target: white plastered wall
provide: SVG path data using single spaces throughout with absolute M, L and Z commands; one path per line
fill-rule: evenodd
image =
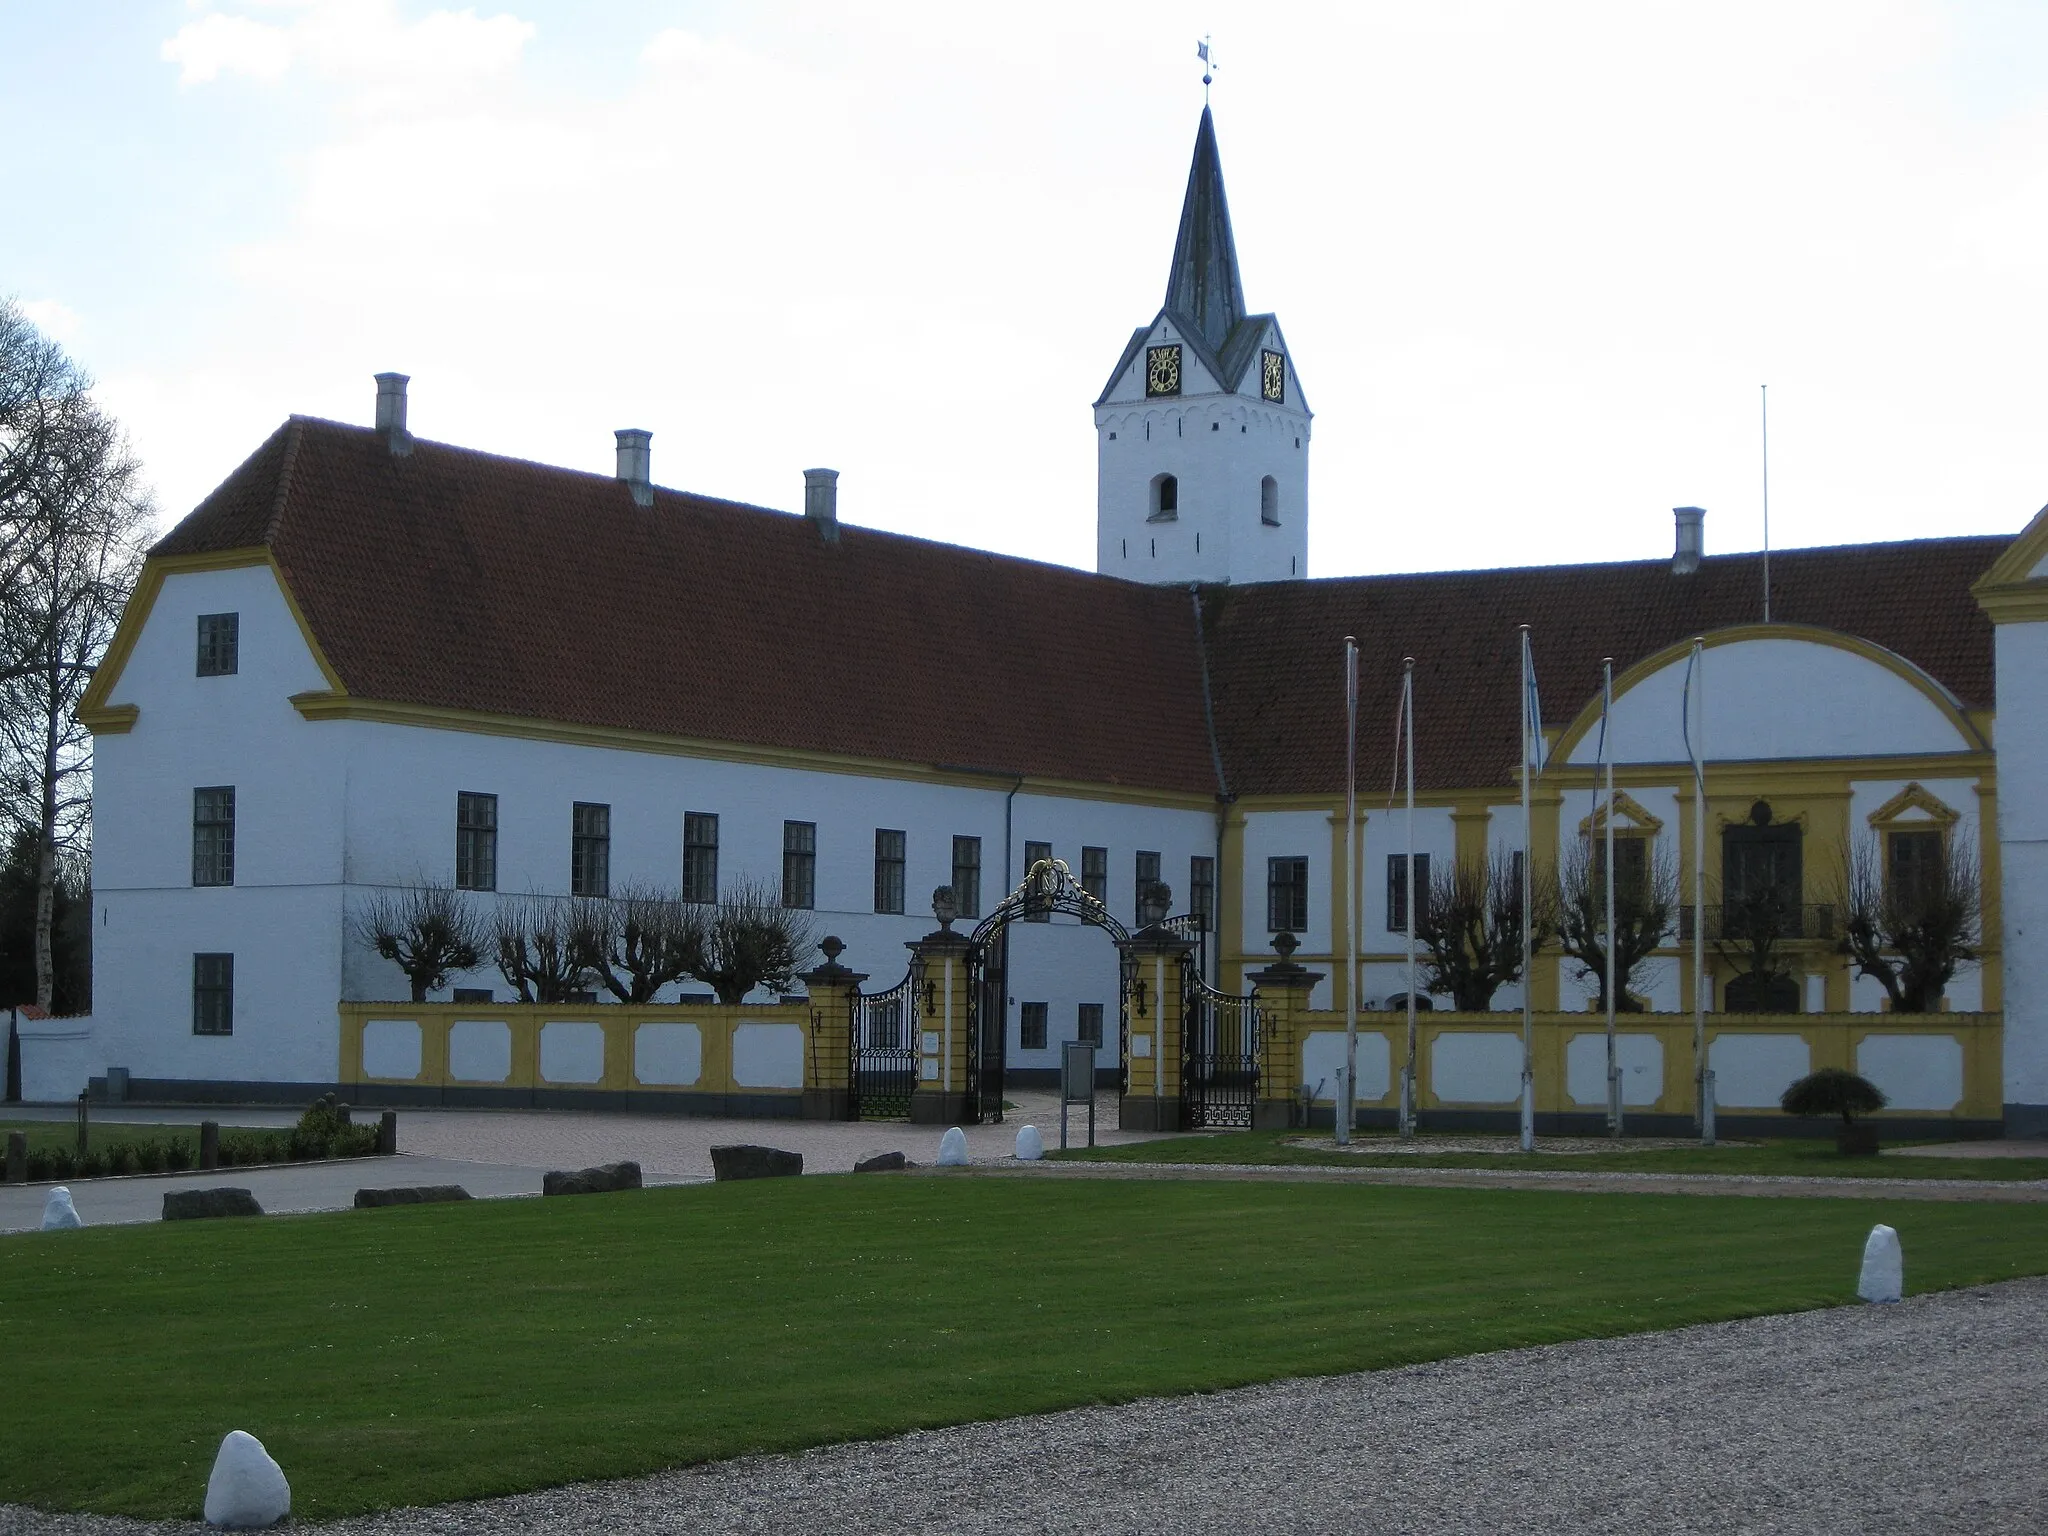
M 1998 829 L 2002 873 L 2004 1060 L 2007 1134 L 2048 1135 L 2048 622 L 2000 624 L 1996 631 L 1997 748 L 1999 780 Z

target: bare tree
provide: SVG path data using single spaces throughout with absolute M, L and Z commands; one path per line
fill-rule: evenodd
M 10 303 L 0 303 L 0 622 L 0 813 L 37 839 L 37 895 L 34 931 L 37 1003 L 48 1009 L 54 994 L 53 926 L 59 860 L 89 847 L 91 737 L 74 713 L 114 632 L 141 567 L 143 541 L 155 511 L 121 429 L 90 400 L 90 381 Z
M 1959 965 L 1977 960 L 1982 913 L 1982 886 L 1979 862 L 1963 837 L 1944 836 L 1941 855 L 1911 880 L 1886 880 L 1880 843 L 1875 835 L 1867 835 L 1856 844 L 1840 877 L 1839 903 L 1844 913 L 1844 932 L 1838 946 L 1862 975 L 1874 977 L 1883 985 L 1896 1012 L 1934 1012 Z
M 651 1002 L 663 986 L 693 975 L 706 963 L 706 942 L 711 923 L 703 907 L 684 904 L 675 888 L 629 883 L 609 898 L 592 898 L 585 902 L 579 928 L 588 949 L 587 960 L 599 983 L 619 1001 L 636 1005 Z
M 399 967 L 410 983 L 412 1002 L 426 1002 L 428 993 L 445 985 L 450 972 L 474 969 L 493 935 L 474 911 L 466 894 L 447 884 L 424 880 L 406 889 L 377 891 L 358 907 L 351 922 L 357 941 Z
M 744 876 L 733 881 L 710 915 L 701 959 L 691 973 L 714 988 L 721 1003 L 738 1004 L 757 987 L 784 994 L 792 989 L 796 969 L 813 951 L 812 923 L 803 911 L 782 906 L 778 887 Z
M 579 903 L 569 899 L 530 893 L 522 897 L 501 898 L 492 923 L 492 941 L 497 966 L 522 1002 L 560 1003 L 570 1001 L 572 993 L 588 989 L 591 981 L 592 939 Z
M 1771 1008 L 1773 995 L 1790 983 L 1793 971 L 1781 953 L 1780 944 L 1797 933 L 1801 916 L 1794 897 L 1778 885 L 1761 885 L 1721 904 L 1719 931 L 1713 937 L 1717 955 L 1736 975 L 1724 993 L 1730 1011 L 1765 1012 Z M 1748 1008 L 1737 1007 L 1737 1000 L 1747 996 Z
M 1519 863 L 1511 852 L 1497 850 L 1488 860 L 1460 859 L 1433 871 L 1427 891 L 1419 894 L 1416 929 L 1417 942 L 1425 948 L 1424 977 L 1428 992 L 1451 994 L 1459 1011 L 1485 1011 L 1499 988 L 1521 979 L 1524 894 Z M 1557 928 L 1556 882 L 1546 877 L 1533 880 L 1534 908 L 1531 932 L 1531 948 L 1547 943 Z
M 1618 867 L 1614 893 L 1614 944 L 1618 1013 L 1643 1011 L 1629 991 L 1642 967 L 1670 930 L 1677 903 L 1678 886 L 1676 866 L 1668 853 L 1653 845 L 1633 877 Z M 1583 839 L 1572 846 L 1557 874 L 1557 914 L 1559 941 L 1566 955 L 1579 963 L 1578 977 L 1596 982 L 1598 1005 L 1604 1009 L 1608 945 L 1606 932 L 1604 858 L 1595 841 Z

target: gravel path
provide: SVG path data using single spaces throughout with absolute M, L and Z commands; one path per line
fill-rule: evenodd
M 2048 1481 L 2048 1278 L 1913 1298 L 1895 1307 L 1855 1307 L 1479 1356 L 1422 1366 L 1032 1417 L 436 1509 L 400 1511 L 321 1527 L 326 1536 L 690 1533 L 694 1536 L 782 1533 L 1250 1532 L 1523 1533 L 1539 1536 L 1640 1532 L 1838 1536 L 1844 1531 L 2039 1533 Z M 0 1507 L 0 1531 L 31 1536 L 113 1536 L 204 1528 L 44 1515 Z

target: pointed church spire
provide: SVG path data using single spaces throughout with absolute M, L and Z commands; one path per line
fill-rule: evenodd
M 1196 328 L 1212 349 L 1220 349 L 1233 326 L 1245 315 L 1246 307 L 1230 223 L 1211 111 L 1204 105 L 1179 228 L 1165 306 Z

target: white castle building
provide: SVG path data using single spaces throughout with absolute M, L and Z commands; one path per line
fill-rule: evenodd
M 1162 310 L 1130 337 L 1094 409 L 1099 452 L 1096 574 L 839 525 L 831 472 L 809 472 L 802 515 L 720 501 L 655 484 L 647 434 L 621 431 L 614 478 L 479 453 L 412 433 L 401 376 L 381 376 L 373 426 L 291 417 L 158 545 L 81 714 L 96 733 L 94 1013 L 89 1030 L 31 1043 L 30 1092 L 59 1097 L 113 1076 L 138 1097 L 294 1100 L 353 1081 L 338 1011 L 407 994 L 397 970 L 350 939 L 348 915 L 369 892 L 440 880 L 493 900 L 657 883 L 703 900 L 744 874 L 774 882 L 879 983 L 896 978 L 934 886 L 953 885 L 967 918 L 989 911 L 1041 857 L 1058 857 L 1128 925 L 1155 879 L 1205 928 L 1209 975 L 1229 991 L 1293 934 L 1324 1009 L 1402 992 L 1404 815 L 1369 807 L 1359 912 L 1343 889 L 1340 646 L 1355 633 L 1368 659 L 1362 718 L 1391 720 L 1401 655 L 1419 657 L 1417 866 L 1519 849 L 1517 625 L 1532 625 L 1554 763 L 1540 784 L 1535 841 L 1564 853 L 1601 824 L 1591 757 L 1601 656 L 1617 657 L 1618 832 L 1688 872 L 1702 858 L 1715 883 L 1770 878 L 1805 912 L 1823 908 L 1845 849 L 1870 837 L 1898 870 L 1962 838 L 1985 873 L 1986 932 L 1943 1003 L 1964 1026 L 1883 1038 L 1828 1025 L 1902 1108 L 1976 1134 L 2048 1126 L 2048 520 L 2013 538 L 1951 538 L 1775 553 L 1770 624 L 1758 623 L 1758 558 L 1700 555 L 1689 511 L 1672 561 L 1316 580 L 1306 568 L 1311 412 L 1276 318 L 1247 312 L 1212 121 L 1204 109 Z M 1010 1072 L 1051 1073 L 1061 1040 L 1093 1034 L 1117 1060 L 1118 960 L 1093 930 L 1062 918 L 1015 929 L 1003 1021 Z M 1797 939 L 1773 1014 L 1875 1020 L 1885 998 L 1814 919 Z M 1674 704 L 1694 636 L 1706 637 L 1709 845 L 1691 846 L 1693 780 Z M 1728 1089 L 1747 1071 L 1753 1107 L 1816 1049 L 1795 1022 L 1754 1038 L 1728 1033 Z M 1438 1062 L 1436 1099 L 1479 1115 L 1501 1104 L 1474 1051 Z M 1696 983 L 1676 932 L 1639 1000 L 1675 1012 Z M 1538 1007 L 1583 1009 L 1588 985 L 1552 955 L 1530 977 Z M 504 1003 L 505 980 L 484 967 L 438 995 L 482 1008 Z M 453 1075 L 434 1090 L 444 1102 L 505 1102 Z M 1700 980 L 1724 1007 L 1736 978 L 1718 958 Z M 1363 936 L 1357 973 L 1343 965 L 1348 924 Z

